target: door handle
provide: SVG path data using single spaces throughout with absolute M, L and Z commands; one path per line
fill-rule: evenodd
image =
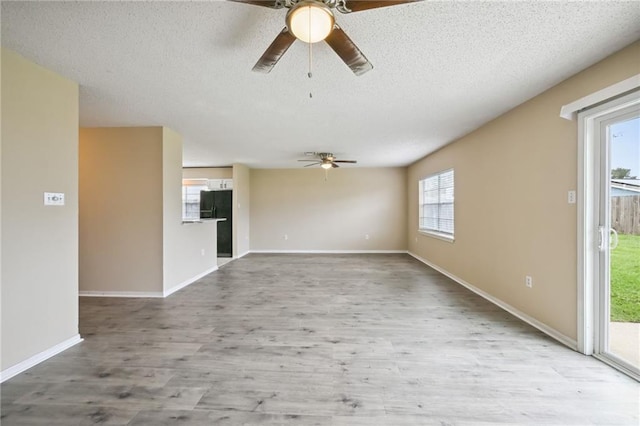
M 612 228 L 611 227 L 609 231 L 611 235 L 612 233 L 614 238 L 610 241 L 610 244 L 609 249 L 611 250 L 615 250 L 613 249 L 617 248 L 619 242 L 618 233 Z
M 605 238 L 605 231 L 603 226 L 599 226 L 598 229 L 598 234 L 599 238 L 598 245 L 598 249 L 600 252 L 604 252 L 605 250 L 604 244 Z

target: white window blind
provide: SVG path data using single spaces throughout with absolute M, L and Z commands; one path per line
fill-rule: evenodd
M 425 231 L 440 233 L 449 236 L 454 236 L 454 170 L 450 169 L 433 175 L 421 180 L 419 184 L 419 229 Z
M 184 179 L 182 189 L 182 216 L 183 220 L 196 220 L 200 219 L 200 191 L 208 189 L 207 180 L 197 179 L 192 179 L 190 180 Z

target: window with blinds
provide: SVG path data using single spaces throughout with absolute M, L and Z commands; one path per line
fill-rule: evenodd
M 454 170 L 452 169 L 429 176 L 419 181 L 419 230 L 441 234 L 448 237 L 453 237 L 454 233 Z
M 182 187 L 182 217 L 184 221 L 199 220 L 200 218 L 200 191 L 209 189 L 208 188 L 206 179 L 184 179 Z

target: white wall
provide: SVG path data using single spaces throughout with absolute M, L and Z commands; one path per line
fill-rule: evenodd
M 233 255 L 235 257 L 242 256 L 249 252 L 250 248 L 250 215 L 251 211 L 250 202 L 250 196 L 251 192 L 250 183 L 250 170 L 247 166 L 239 164 L 233 164 L 233 171 L 234 188 L 233 193 L 233 223 L 232 227 Z
M 182 139 L 179 134 L 165 127 L 163 131 L 162 152 L 163 234 L 163 287 L 165 294 L 183 286 L 202 274 L 217 269 L 217 227 L 216 222 L 182 224 L 181 198 L 182 184 Z
M 232 179 L 233 175 L 233 167 L 222 167 L 220 168 L 183 168 L 182 175 L 184 179 Z
M 1 72 L 1 138 L 2 254 L 1 368 L 4 376 L 9 368 L 57 345 L 79 339 L 78 332 L 78 88 L 77 84 L 26 60 L 12 51 L 2 49 Z M 65 193 L 65 205 L 57 207 L 43 206 L 44 191 Z
M 2 179 L 2 142 L 2 118 L 0 115 L 0 373 L 3 369 L 1 360 L 2 356 L 2 339 L 2 274 L 2 225 Z M 0 100 L 2 99 L 2 84 L 0 83 L 0 96 Z M 2 81 L 2 68 L 0 65 L 0 81 Z M 2 110 L 0 101 L 0 110 Z M 0 51 L 0 56 L 2 53 Z

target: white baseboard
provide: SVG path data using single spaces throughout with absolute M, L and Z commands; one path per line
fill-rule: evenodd
M 8 368 L 0 373 L 0 384 L 21 373 L 46 360 L 71 347 L 83 341 L 79 334 L 76 335 L 60 343 L 25 360 L 13 366 Z
M 218 270 L 218 266 L 216 265 L 207 270 L 191 278 L 186 280 L 170 289 L 164 291 L 163 297 L 167 297 L 172 294 L 178 291 L 207 275 Z
M 273 254 L 405 254 L 409 253 L 405 250 L 271 250 L 251 250 L 250 253 Z
M 237 256 L 235 259 L 238 259 L 243 257 L 251 253 L 251 252 L 252 251 L 248 250 L 243 253 Z
M 512 306 L 478 288 L 438 266 L 409 251 L 408 254 L 428 266 L 448 277 L 454 281 L 499 307 L 532 326 L 570 348 L 577 351 L 577 342 L 543 323 Z
M 103 297 L 126 298 L 165 298 L 209 274 L 218 270 L 217 264 L 207 270 L 191 278 L 190 278 L 171 288 L 162 292 L 152 292 L 106 291 L 79 291 L 79 297 Z
M 128 298 L 163 298 L 164 296 L 162 292 L 141 292 L 119 291 L 80 291 L 79 294 L 80 297 L 105 297 Z

